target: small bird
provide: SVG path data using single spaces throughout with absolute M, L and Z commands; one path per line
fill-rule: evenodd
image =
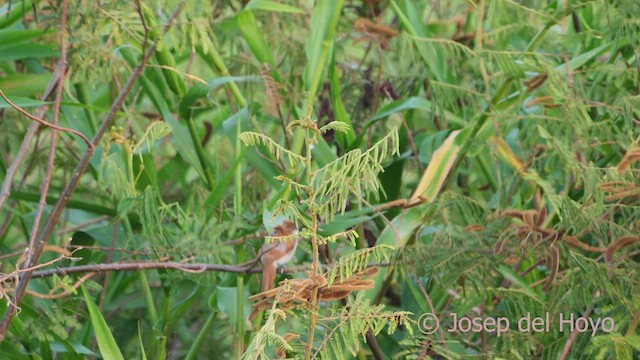
M 286 241 L 267 244 L 262 245 L 262 250 L 263 254 L 261 260 L 263 264 L 262 283 L 262 291 L 264 292 L 273 288 L 276 275 L 276 271 L 278 267 L 283 265 L 289 261 L 293 256 L 297 247 L 299 240 L 300 239 L 296 236 L 294 238 Z M 298 231 L 293 222 L 286 220 L 282 224 L 275 227 L 272 236 L 276 237 L 281 236 L 297 235 Z

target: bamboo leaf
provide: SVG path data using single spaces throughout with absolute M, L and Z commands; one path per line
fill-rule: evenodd
M 244 9 L 260 10 L 277 12 L 286 13 L 296 13 L 300 14 L 305 13 L 300 9 L 293 6 L 279 3 L 275 1 L 265 0 L 251 0 Z
M 22 108 L 37 107 L 49 104 L 52 102 L 45 102 L 38 100 L 23 97 L 13 96 L 7 96 L 11 102 L 18 106 Z M 12 108 L 4 99 L 0 98 L 0 109 Z
M 92 327 L 94 331 L 100 352 L 102 356 L 105 360 L 119 360 L 124 358 L 107 324 L 99 310 L 84 287 L 82 289 L 89 314 Z
M 459 131 L 453 131 L 439 148 L 434 153 L 429 164 L 413 194 L 409 200 L 410 204 L 421 202 L 432 202 L 438 194 L 456 160 L 461 147 L 453 143 Z
M 328 0 L 318 2 L 315 7 L 312 15 L 311 24 L 311 36 L 308 37 L 305 46 L 305 50 L 307 58 L 307 64 L 305 68 L 304 75 L 305 90 L 308 92 L 305 104 L 306 108 L 310 107 L 315 99 L 324 75 L 330 48 L 334 39 L 337 23 L 344 4 L 344 0 Z
M 268 45 L 263 36 L 262 32 L 257 24 L 257 23 L 252 11 L 248 10 L 240 11 L 236 16 L 236 20 L 238 23 L 238 27 L 254 55 L 262 63 L 266 63 L 274 67 L 275 63 Z

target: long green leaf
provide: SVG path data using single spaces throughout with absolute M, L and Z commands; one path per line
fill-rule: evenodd
M 0 62 L 4 62 L 32 58 L 41 58 L 58 57 L 60 52 L 56 46 L 47 44 L 34 44 L 29 43 L 25 44 L 18 44 L 8 47 L 4 47 L 0 53 Z
M 25 96 L 25 97 L 34 96 L 43 92 L 43 91 L 51 80 L 51 73 L 44 73 L 42 74 L 22 74 L 12 75 L 4 77 L 0 77 L 0 88 L 6 95 Z
M 125 360 L 109 328 L 100 311 L 84 287 L 82 287 L 83 294 L 86 302 L 89 313 L 91 324 L 94 331 L 100 352 L 102 356 L 105 360 Z
M 302 10 L 296 7 L 289 5 L 279 3 L 275 1 L 265 0 L 251 0 L 245 8 L 246 9 L 260 10 L 277 12 L 288 13 L 295 13 L 302 14 L 303 12 Z
M 265 63 L 275 68 L 275 62 L 268 44 L 264 38 L 252 11 L 248 10 L 240 11 L 236 16 L 236 20 L 239 28 L 245 40 L 253 53 L 261 64 Z
M 311 33 L 306 42 L 305 48 L 307 59 L 304 75 L 305 90 L 307 91 L 307 99 L 305 103 L 305 108 L 310 107 L 314 102 L 325 71 L 325 65 L 327 64 L 330 47 L 333 42 L 337 23 L 344 4 L 344 0 L 328 0 L 318 2 L 314 9 L 311 21 Z
M 45 102 L 33 99 L 21 97 L 11 96 L 7 96 L 12 103 L 22 108 L 35 107 L 46 105 L 52 102 Z M 0 109 L 11 108 L 11 107 L 5 100 L 0 98 Z
M 0 30 L 0 49 L 3 50 L 7 47 L 12 46 L 16 43 L 22 42 L 39 36 L 45 34 L 47 30 L 36 29 L 32 30 Z
M 355 134 L 350 117 L 346 110 L 341 97 L 341 89 L 339 72 L 336 65 L 335 54 L 335 45 L 331 54 L 331 61 L 329 65 L 329 77 L 331 92 L 331 100 L 335 118 L 336 121 L 344 122 L 350 126 L 346 133 L 336 132 L 335 136 L 343 149 L 349 149 L 350 144 L 355 140 Z

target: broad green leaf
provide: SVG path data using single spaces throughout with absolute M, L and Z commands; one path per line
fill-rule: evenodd
M 213 191 L 211 191 L 204 203 L 205 206 L 217 207 L 223 197 L 226 191 L 227 191 L 232 180 L 236 169 L 241 164 L 241 160 L 245 157 L 241 156 L 237 156 L 231 168 L 227 171 L 222 179 L 218 181 Z
M 0 51 L 4 51 L 5 48 L 12 46 L 16 43 L 22 42 L 26 40 L 34 38 L 47 33 L 47 30 L 40 29 L 28 30 L 0 30 Z
M 417 8 L 415 3 L 408 0 L 403 0 L 403 10 L 394 0 L 390 0 L 390 3 L 397 16 L 403 28 L 411 35 L 424 38 L 429 38 L 426 26 Z M 446 62 L 442 60 L 442 51 L 434 47 L 431 43 L 416 40 L 415 44 L 423 60 L 424 64 L 428 70 L 428 76 L 433 79 L 440 82 L 446 82 L 449 78 L 446 66 Z
M 20 2 L 6 1 L 4 5 L 0 7 L 0 29 L 2 29 L 10 26 L 19 20 L 27 12 L 33 11 L 33 5 L 37 4 L 39 0 L 32 1 L 30 0 L 25 0 Z
M 165 99 L 152 81 L 143 74 L 139 80 L 145 93 L 149 98 L 161 115 L 163 119 L 172 127 L 172 138 L 179 152 L 183 159 L 195 168 L 202 177 L 204 177 L 204 171 L 201 166 L 196 153 L 194 149 L 188 129 L 184 124 L 177 121 L 173 116 Z M 136 61 L 130 48 L 121 46 L 120 51 L 123 56 L 130 66 L 136 66 Z
M 22 108 L 37 107 L 49 104 L 52 102 L 45 102 L 38 100 L 23 97 L 13 96 L 7 96 L 12 103 Z M 13 107 L 7 103 L 4 99 L 0 98 L 0 110 Z
M 457 130 L 452 132 L 441 146 L 434 153 L 429 164 L 412 196 L 409 200 L 410 204 L 422 202 L 433 202 L 440 191 L 442 186 L 454 164 L 460 151 L 460 147 L 454 144 L 454 140 L 460 131 Z
M 263 178 L 272 186 L 277 189 L 282 188 L 282 184 L 274 177 L 281 174 L 275 165 L 265 157 L 268 153 L 258 148 L 244 147 L 244 158 L 248 160 L 251 165 L 255 167 Z M 228 137 L 231 142 L 235 144 L 236 140 L 236 136 L 237 122 L 240 121 L 243 129 L 247 128 L 248 117 L 250 116 L 247 108 L 244 108 L 223 122 L 222 126 L 224 134 Z M 258 150 L 262 153 L 262 156 L 258 154 Z
M 374 211 L 371 208 L 368 207 L 357 210 L 346 211 L 345 213 L 336 215 L 333 220 L 323 225 L 319 228 L 318 233 L 324 236 L 329 236 L 329 235 L 344 231 L 349 228 L 370 220 L 378 216 L 377 214 L 373 215 L 369 215 Z
M 263 34 L 258 25 L 252 11 L 248 10 L 240 11 L 236 16 L 236 21 L 238 22 L 238 26 L 245 40 L 249 46 L 252 52 L 261 64 L 267 64 L 275 68 L 275 62 L 268 44 L 264 38 Z
M 578 55 L 572 58 L 569 62 L 569 66 L 571 70 L 576 70 L 589 61 L 595 58 L 611 47 L 612 42 L 606 44 Z M 558 73 L 562 74 L 566 74 L 567 68 L 566 64 L 560 64 L 555 69 Z
M 34 44 L 29 43 L 25 44 L 16 44 L 12 46 L 3 47 L 0 52 L 0 62 L 3 62 L 19 60 L 31 58 L 41 58 L 58 57 L 60 53 L 59 49 L 56 46 L 47 44 Z
M 429 212 L 428 206 L 417 206 L 407 209 L 395 217 L 391 222 L 391 226 L 387 225 L 378 237 L 376 245 L 387 244 L 392 245 L 398 249 L 403 248 L 406 243 L 410 238 L 416 229 L 424 224 L 424 218 Z M 389 268 L 384 267 L 376 277 L 374 281 L 374 287 L 366 292 L 366 297 L 371 300 L 375 299 L 381 290 L 385 277 L 389 275 Z
M 308 97 L 304 107 L 309 107 L 313 104 L 325 73 L 325 69 L 328 59 L 330 44 L 332 44 L 334 39 L 337 24 L 344 4 L 344 0 L 327 0 L 318 2 L 314 8 L 311 20 L 311 32 L 305 44 L 305 49 L 307 61 L 303 78 Z
M 526 281 L 519 276 L 513 269 L 505 265 L 498 265 L 498 272 L 504 276 L 508 280 L 522 290 L 527 294 L 533 298 L 539 301 L 540 300 L 532 288 L 528 285 Z
M 263 81 L 259 76 L 245 76 L 239 77 L 230 76 L 226 77 L 218 77 L 208 80 L 206 84 L 198 83 L 189 89 L 180 102 L 179 111 L 180 118 L 185 119 L 192 117 L 192 111 L 198 100 L 207 97 L 212 90 L 220 86 L 231 83 L 247 81 L 247 82 L 256 81 Z
M 96 354 L 88 348 L 82 344 L 78 343 L 71 342 L 65 341 L 67 342 L 52 342 L 50 345 L 52 351 L 58 353 L 63 353 L 68 352 L 75 355 L 84 355 L 95 356 Z M 69 351 L 69 346 L 71 346 L 71 351 Z
M 366 123 L 358 138 L 354 142 L 354 146 L 358 146 L 362 143 L 367 132 L 366 130 L 378 122 L 396 113 L 413 109 L 433 112 L 435 108 L 431 102 L 421 97 L 409 97 L 411 98 L 396 100 L 391 102 L 381 107 L 376 113 L 371 120 Z M 457 115 L 448 111 L 444 111 L 445 119 L 450 123 L 458 127 L 466 127 L 468 122 L 461 118 Z
M 331 99 L 335 120 L 336 121 L 344 122 L 350 126 L 346 133 L 336 131 L 334 136 L 338 141 L 343 149 L 347 150 L 352 142 L 355 140 L 355 135 L 350 117 L 344 106 L 341 96 L 340 69 L 336 66 L 335 53 L 335 45 L 333 45 L 331 53 L 331 61 L 329 65 L 329 77 L 331 92 Z
M 371 122 L 383 119 L 395 113 L 411 109 L 415 109 L 427 111 L 434 111 L 434 106 L 430 101 L 420 97 L 410 97 L 410 98 L 393 101 L 380 108 L 376 113 L 372 119 Z M 456 115 L 456 114 L 446 111 L 444 113 L 447 121 L 458 126 L 466 126 L 468 122 Z M 366 125 L 370 127 L 370 124 Z
M 164 327 L 163 332 L 167 337 L 174 331 L 175 327 L 185 314 L 188 310 L 192 309 L 195 301 L 199 299 L 203 292 L 203 288 L 197 286 L 187 297 L 185 300 L 179 301 L 177 305 L 172 308 L 169 315 L 169 318 Z
M 34 96 L 43 92 L 51 80 L 51 73 L 44 73 L 42 74 L 24 74 L 12 75 L 4 77 L 0 77 L 0 88 L 6 95 L 23 96 Z
M 99 350 L 104 360 L 115 360 L 124 359 L 124 358 L 107 324 L 99 310 L 84 287 L 81 288 L 83 292 L 90 318 L 91 324 L 95 334 Z
M 244 9 L 260 10 L 287 13 L 298 13 L 300 14 L 305 13 L 300 9 L 293 6 L 279 3 L 275 1 L 267 0 L 251 0 Z
M 247 300 L 249 296 L 248 290 L 245 286 L 244 296 L 243 300 L 238 299 L 238 294 L 237 287 L 222 287 L 218 286 L 217 289 L 218 294 L 217 299 L 217 308 L 228 317 L 233 328 L 236 326 L 235 321 L 238 310 L 238 304 L 240 303 L 244 304 L 243 311 L 243 318 L 247 319 L 251 309 L 251 303 Z

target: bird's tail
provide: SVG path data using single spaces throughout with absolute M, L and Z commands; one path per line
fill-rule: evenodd
M 276 275 L 276 268 L 275 264 L 267 264 L 269 265 L 264 265 L 263 269 L 262 278 L 262 291 L 264 292 L 269 290 L 273 288 L 274 286 L 275 279 Z

